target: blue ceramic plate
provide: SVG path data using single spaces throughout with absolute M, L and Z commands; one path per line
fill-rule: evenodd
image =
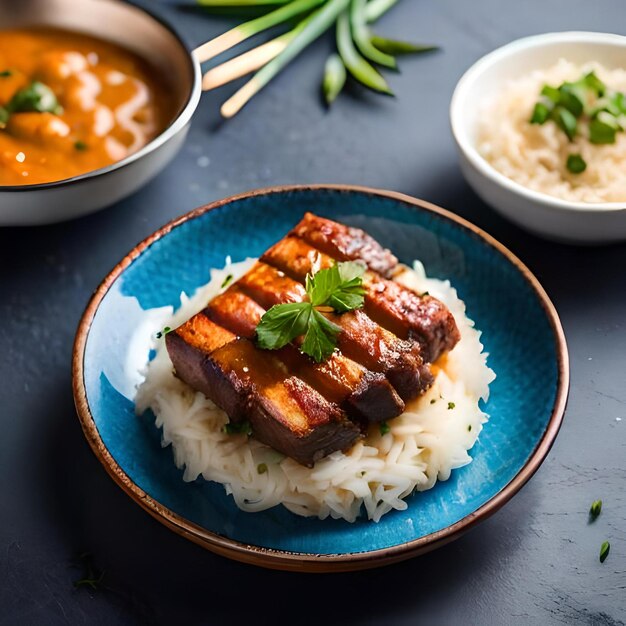
M 558 317 L 541 286 L 516 257 L 482 231 L 452 214 L 411 197 L 368 189 L 324 186 L 281 188 L 250 193 L 201 208 L 173 222 L 142 242 L 110 273 L 91 300 L 77 332 L 73 367 L 75 399 L 82 426 L 94 451 L 116 482 L 145 509 L 175 531 L 213 551 L 232 558 L 274 568 L 323 571 L 373 567 L 416 555 L 451 540 L 504 505 L 536 471 L 557 435 L 565 406 L 569 380 L 566 344 Z M 150 330 L 142 334 L 143 310 L 177 304 L 181 290 L 190 293 L 209 280 L 209 269 L 223 266 L 227 254 L 235 261 L 259 255 L 298 222 L 306 210 L 349 224 L 362 227 L 407 263 L 420 258 L 430 276 L 451 279 L 480 330 L 491 367 L 497 374 L 486 410 L 491 416 L 472 452 L 473 462 L 430 490 L 410 496 L 408 510 L 390 512 L 378 524 L 362 521 L 353 524 L 336 520 L 302 519 L 280 508 L 253 514 L 240 511 L 221 486 L 203 481 L 184 483 L 169 448 L 162 448 L 152 416 L 135 417 L 132 399 L 137 378 L 132 364 L 147 360 Z

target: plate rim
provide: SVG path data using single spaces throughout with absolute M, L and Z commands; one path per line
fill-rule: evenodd
M 364 186 L 340 184 L 307 184 L 303 185 L 280 185 L 257 189 L 230 196 L 196 208 L 172 220 L 141 241 L 109 272 L 92 295 L 79 322 L 72 351 L 72 385 L 75 406 L 83 432 L 94 454 L 117 485 L 147 512 L 174 532 L 219 555 L 238 561 L 271 569 L 306 572 L 343 572 L 384 566 L 428 552 L 454 540 L 495 513 L 523 487 L 539 468 L 553 445 L 562 423 L 568 397 L 570 379 L 568 350 L 563 328 L 556 309 L 538 280 L 520 259 L 496 239 L 464 218 L 429 202 L 402 193 Z M 398 201 L 417 210 L 425 210 L 444 218 L 471 232 L 500 253 L 517 268 L 536 294 L 553 331 L 557 358 L 557 391 L 550 418 L 540 439 L 527 461 L 507 484 L 483 505 L 449 526 L 419 538 L 392 546 L 369 551 L 334 554 L 316 554 L 281 550 L 248 544 L 224 537 L 186 519 L 147 494 L 122 469 L 102 441 L 89 406 L 84 378 L 85 349 L 91 326 L 100 304 L 114 282 L 144 251 L 175 228 L 208 212 L 236 201 L 261 196 L 304 191 L 324 191 L 353 192 Z

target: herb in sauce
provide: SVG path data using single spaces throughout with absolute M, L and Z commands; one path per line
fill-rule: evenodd
M 7 69 L 7 70 L 0 71 L 0 78 L 5 78 L 9 77 L 13 75 L 13 73 L 12 71 Z
M 88 149 L 88 145 L 83 141 L 79 140 L 74 143 L 74 148 L 79 151 L 84 151 Z
M 390 432 L 390 426 L 386 423 L 388 422 L 381 422 L 379 426 L 380 434 L 383 436 Z
M 233 278 L 234 278 L 232 274 L 228 274 L 222 283 L 221 286 L 222 289 L 226 287 L 232 282 Z
M 258 346 L 263 349 L 275 350 L 283 347 L 296 338 L 304 335 L 300 350 L 318 363 L 329 358 L 335 349 L 340 328 L 324 316 L 321 312 L 331 312 L 342 313 L 362 307 L 364 302 L 364 290 L 361 277 L 366 269 L 358 262 L 343 262 L 306 277 L 306 285 L 307 301 L 275 305 L 264 314 L 256 329 Z
M 34 81 L 27 87 L 16 92 L 7 105 L 7 109 L 10 113 L 25 112 L 48 112 L 56 114 L 60 114 L 62 110 L 54 93 L 48 86 L 38 81 Z
M 454 402 L 448 402 L 448 410 L 451 410 L 455 408 L 455 406 L 456 406 Z
M 262 463 L 257 466 L 257 473 L 260 475 L 266 473 L 268 470 L 268 468 L 266 464 L 264 463 Z

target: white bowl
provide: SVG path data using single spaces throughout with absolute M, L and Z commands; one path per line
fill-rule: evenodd
M 49 183 L 19 186 L 0 186 L 0 226 L 31 225 L 52 223 L 90 213 L 114 203 L 135 191 L 155 176 L 171 161 L 182 145 L 189 128 L 189 123 L 201 96 L 200 68 L 174 31 L 144 10 L 116 0 L 23 0 L 17 4 L 14 0 L 0 0 L 0 23 L 3 28 L 25 28 L 33 26 L 51 26 L 77 31 L 111 41 L 135 53 L 152 64 L 169 83 L 168 89 L 176 103 L 176 113 L 167 128 L 139 151 L 112 165 L 71 178 Z
M 480 59 L 461 78 L 452 97 L 450 112 L 452 131 L 459 151 L 461 169 L 467 181 L 481 198 L 507 218 L 530 231 L 554 240 L 576 243 L 606 243 L 626 240 L 626 202 L 590 203 L 567 201 L 528 189 L 501 174 L 480 155 L 476 147 L 477 118 L 483 99 L 495 93 L 506 81 L 552 65 L 562 58 L 581 64 L 596 61 L 611 69 L 618 68 L 626 69 L 626 37 L 612 34 L 587 32 L 558 32 L 523 38 L 498 49 Z

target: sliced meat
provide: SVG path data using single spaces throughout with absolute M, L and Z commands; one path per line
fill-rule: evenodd
M 240 338 L 222 328 L 200 313 L 166 336 L 166 345 L 178 376 L 195 389 L 202 392 L 228 413 L 232 421 L 249 420 L 255 438 L 307 466 L 335 451 L 348 449 L 361 434 L 359 428 L 351 422 L 338 406 L 329 402 L 303 381 L 289 373 L 282 362 L 271 353 L 257 349 L 248 339 Z
M 373 371 L 384 373 L 405 402 L 417 397 L 427 390 L 432 384 L 434 379 L 427 364 L 422 359 L 419 346 L 414 343 L 400 339 L 374 322 L 361 309 L 339 314 L 326 314 L 327 317 L 342 329 L 338 337 L 338 348 L 342 353 Z
M 403 285 L 384 278 L 372 271 L 366 271 L 363 277 L 363 282 L 366 292 L 364 309 L 374 321 L 403 339 L 415 341 L 421 346 L 423 361 L 434 362 L 444 352 L 453 348 L 460 339 L 460 335 L 452 314 L 442 302 L 431 296 L 420 296 Z M 304 241 L 294 237 L 287 237 L 273 246 L 263 255 L 262 260 L 278 269 L 297 281 L 303 282 L 316 263 L 320 268 L 331 267 L 333 259 L 317 250 Z
M 328 314 L 328 317 L 342 329 L 338 339 L 338 348 L 342 354 L 371 371 L 384 374 L 404 401 L 414 398 L 424 392 L 432 383 L 433 378 L 420 355 L 420 348 L 418 344 L 400 339 L 374 322 L 362 311 L 353 311 L 339 315 Z M 246 275 L 246 283 L 240 286 L 254 293 L 255 298 L 265 309 L 280 303 L 302 301 L 306 293 L 304 287 L 299 283 L 286 276 L 285 272 L 259 262 L 252 270 L 264 277 L 250 290 L 251 277 Z M 276 276 L 276 282 L 271 280 L 272 275 Z
M 307 212 L 300 223 L 289 233 L 303 240 L 322 252 L 339 261 L 360 260 L 364 262 L 368 268 L 384 276 L 390 278 L 399 261 L 389 250 L 384 248 L 373 238 L 361 229 L 347 226 L 315 215 Z
M 384 374 L 370 371 L 336 351 L 329 359 L 321 363 L 316 363 L 302 353 L 293 345 L 288 345 L 273 354 L 285 364 L 289 371 L 300 378 L 323 395 L 328 400 L 341 406 L 349 416 L 361 422 L 379 422 L 398 416 L 404 409 L 404 403 Z M 214 299 L 208 306 L 205 312 L 208 317 L 227 329 L 241 336 L 252 339 L 256 336 L 256 329 L 265 309 L 243 293 L 237 282 L 225 292 Z M 269 301 L 263 294 L 267 291 L 274 293 L 272 283 L 268 276 L 270 272 L 277 273 L 273 268 L 266 266 L 267 271 L 262 268 L 253 268 L 252 272 L 264 277 L 263 284 L 265 289 L 252 289 L 264 301 Z M 280 280 L 288 293 L 292 293 L 292 288 Z M 249 283 L 251 276 L 246 276 Z
M 433 363 L 444 353 L 452 349 L 460 339 L 460 334 L 452 313 L 440 300 L 429 295 L 419 295 L 399 283 L 381 278 L 369 271 L 364 277 L 364 282 L 367 292 L 364 309 L 371 319 L 388 329 L 401 338 L 417 341 L 421 345 L 423 359 L 427 362 Z

